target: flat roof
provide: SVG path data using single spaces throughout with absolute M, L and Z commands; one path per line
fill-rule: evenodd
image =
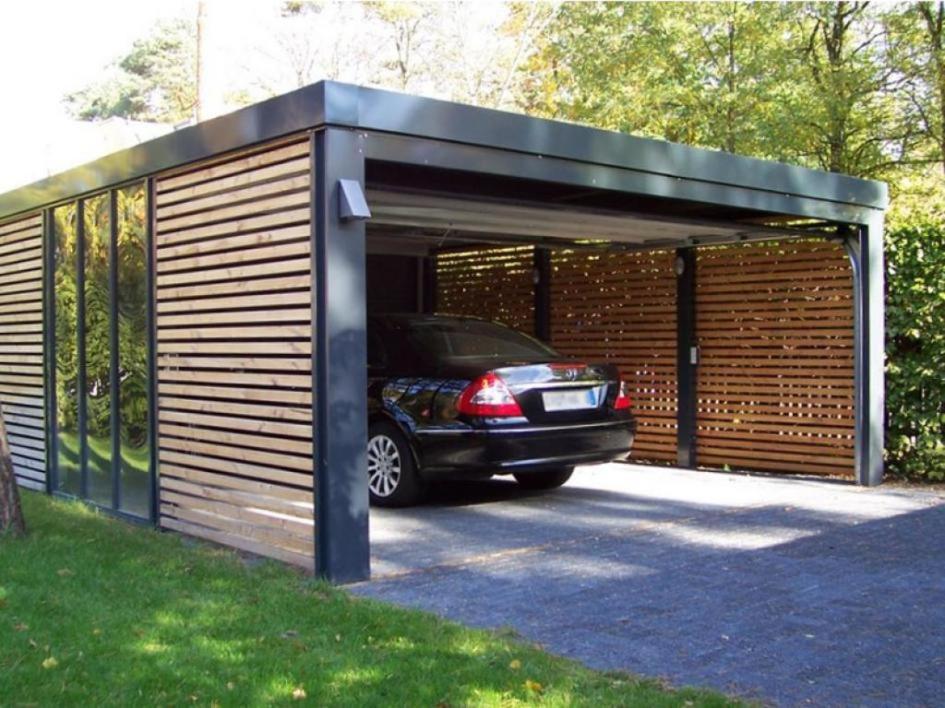
M 616 168 L 661 178 L 672 178 L 722 187 L 748 189 L 837 205 L 837 221 L 845 221 L 850 208 L 884 210 L 889 200 L 885 183 L 603 130 L 585 126 L 335 82 L 323 81 L 166 135 L 0 195 L 0 219 L 155 174 L 162 171 L 299 132 L 324 127 L 338 127 L 496 149 L 525 155 L 549 157 L 609 169 Z

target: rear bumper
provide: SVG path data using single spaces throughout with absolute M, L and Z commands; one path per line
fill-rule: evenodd
M 560 426 L 539 426 L 504 429 L 441 428 L 416 431 L 415 436 L 421 476 L 432 479 L 441 478 L 481 478 L 493 475 L 526 472 L 556 467 L 606 462 L 624 458 L 630 453 L 637 423 L 633 419 Z

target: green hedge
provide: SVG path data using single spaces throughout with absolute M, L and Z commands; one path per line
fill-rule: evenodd
M 887 266 L 887 360 L 886 368 L 887 420 L 886 458 L 887 472 L 895 476 L 936 481 L 945 480 L 945 343 L 945 225 L 925 225 L 891 229 L 887 234 L 886 250 Z

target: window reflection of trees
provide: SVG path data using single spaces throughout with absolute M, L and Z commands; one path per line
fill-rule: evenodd
M 54 233 L 55 339 L 56 389 L 56 419 L 58 432 L 56 465 L 58 469 L 60 489 L 71 494 L 79 494 L 80 485 L 78 431 L 78 345 L 77 332 L 78 312 L 77 289 L 77 205 L 73 203 L 55 209 L 53 213 Z
M 142 516 L 147 516 L 149 506 L 148 389 L 147 305 L 148 301 L 147 278 L 146 207 L 144 190 L 140 185 L 117 191 L 118 230 L 117 298 L 119 366 L 119 423 L 122 490 L 121 503 L 122 510 Z
M 86 426 L 88 446 L 88 492 L 91 499 L 100 504 L 108 505 L 112 503 L 111 404 L 110 376 L 111 366 L 110 315 L 110 241 L 109 194 L 104 194 L 85 200 L 83 208 L 84 236 L 84 301 Z
M 102 194 L 83 200 L 84 253 L 78 254 L 77 203 L 71 203 L 53 210 L 53 222 L 55 247 L 54 298 L 55 321 L 56 407 L 59 489 L 73 495 L 81 494 L 81 445 L 78 425 L 79 395 L 83 395 L 86 413 L 86 449 L 89 498 L 107 507 L 113 504 L 112 485 L 116 474 L 120 479 L 120 510 L 147 517 L 150 504 L 148 417 L 148 359 L 146 205 L 143 184 L 114 191 L 117 220 L 115 224 L 117 263 L 111 264 L 111 194 Z M 78 324 L 81 316 L 85 331 L 85 391 L 79 391 Z M 117 314 L 118 390 L 112 391 L 112 317 Z M 119 459 L 112 459 L 112 398 L 117 395 Z M 84 312 L 79 312 L 77 265 L 84 267 Z M 115 291 L 111 289 L 112 266 L 115 270 Z

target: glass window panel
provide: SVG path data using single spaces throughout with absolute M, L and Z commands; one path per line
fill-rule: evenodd
M 110 365 L 111 361 L 109 267 L 110 232 L 109 217 L 109 196 L 105 194 L 84 201 L 85 250 L 85 270 L 84 291 L 86 414 L 87 426 L 89 499 L 105 506 L 112 506 L 112 462 Z
M 56 378 L 56 412 L 58 432 L 56 465 L 58 469 L 60 490 L 76 495 L 80 493 L 80 452 L 78 432 L 77 263 L 77 205 L 73 203 L 54 209 L 55 263 L 54 282 Z
M 150 491 L 148 425 L 148 386 L 149 380 L 147 310 L 148 298 L 146 270 L 147 261 L 145 189 L 140 185 L 118 191 L 118 305 L 120 438 L 121 452 L 121 510 L 147 518 L 149 513 Z

